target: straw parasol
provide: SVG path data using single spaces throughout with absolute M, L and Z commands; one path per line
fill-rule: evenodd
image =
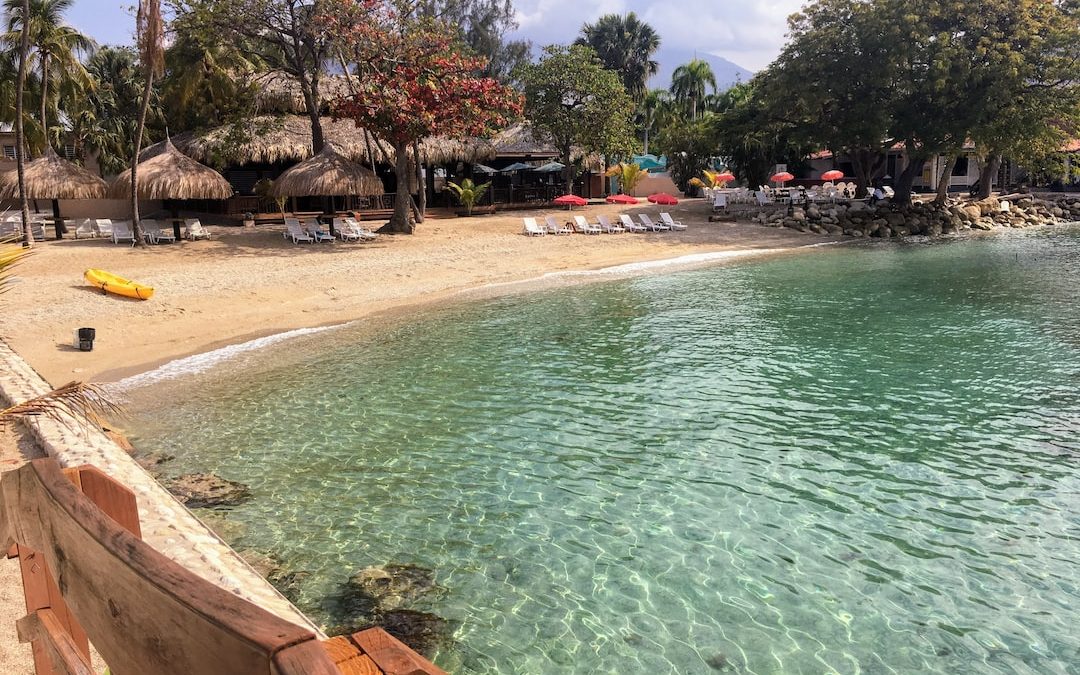
M 327 143 L 319 153 L 284 172 L 274 183 L 273 194 L 278 197 L 355 195 L 364 196 L 378 196 L 384 193 L 383 182 L 372 171 L 342 155 L 333 144 Z
M 56 238 L 60 239 L 65 228 L 59 213 L 59 199 L 92 199 L 103 198 L 106 193 L 106 182 L 91 172 L 73 163 L 60 158 L 51 147 L 47 146 L 43 155 L 25 165 L 25 176 L 26 198 L 31 199 L 47 199 L 52 200 L 56 231 Z M 18 197 L 18 186 L 17 171 L 14 169 L 0 174 L 0 199 L 13 199 Z
M 211 168 L 197 162 L 178 151 L 170 140 L 166 140 L 157 153 L 138 164 L 138 198 L 148 200 L 227 199 L 234 194 L 234 189 L 225 178 Z M 109 197 L 119 199 L 131 198 L 131 171 L 129 169 L 116 177 L 109 186 Z M 180 226 L 174 217 L 173 227 L 175 236 L 180 239 Z

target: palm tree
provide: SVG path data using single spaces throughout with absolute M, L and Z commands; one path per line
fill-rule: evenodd
M 647 172 L 642 170 L 638 164 L 630 164 L 621 162 L 609 168 L 605 175 L 608 177 L 615 177 L 619 185 L 619 189 L 621 193 L 629 195 L 635 188 L 638 184 L 648 176 Z
M 472 179 L 466 178 L 459 184 L 452 182 L 448 182 L 446 189 L 452 191 L 471 216 L 474 205 L 480 200 L 490 186 L 490 182 L 477 185 Z
M 708 86 L 714 94 L 717 87 L 715 76 L 708 62 L 696 58 L 676 68 L 672 78 L 671 91 L 676 101 L 684 105 L 688 106 L 691 120 L 696 120 L 698 116 L 698 105 L 705 100 Z
M 131 204 L 135 242 L 140 246 L 145 246 L 138 208 L 137 170 L 147 115 L 152 94 L 154 78 L 162 74 L 164 66 L 163 35 L 163 22 L 159 0 L 140 0 L 136 17 L 136 34 L 140 65 L 143 71 L 144 85 L 134 140 L 134 145 L 131 162 Z
M 649 155 L 649 143 L 652 130 L 660 124 L 671 102 L 671 96 L 668 91 L 661 89 L 655 89 L 648 92 L 640 102 L 637 115 L 637 121 L 643 131 L 643 152 Z
M 8 33 L 3 40 L 10 44 L 17 33 L 21 33 L 24 16 L 28 17 L 29 38 L 40 81 L 40 122 L 47 141 L 49 135 L 48 112 L 50 93 L 54 95 L 62 88 L 74 85 L 78 89 L 90 88 L 92 83 L 79 57 L 92 53 L 95 45 L 93 41 L 73 28 L 63 23 L 63 15 L 71 6 L 74 0 L 35 0 L 24 2 L 17 0 L 5 0 L 4 5 L 8 19 Z M 27 7 L 24 14 L 23 4 Z
M 658 63 L 651 58 L 660 45 L 660 38 L 652 27 L 638 18 L 633 11 L 624 16 L 609 14 L 601 17 L 593 24 L 585 24 L 582 28 L 582 35 L 576 42 L 593 48 L 597 53 L 605 69 L 618 72 L 626 90 L 634 100 L 640 99 L 647 92 L 647 80 L 658 71 Z
M 25 167 L 26 143 L 24 128 L 24 92 L 26 81 L 27 63 L 29 52 L 29 30 L 24 23 L 21 32 L 18 53 L 18 67 L 15 100 L 16 159 L 18 188 L 23 228 L 23 244 L 24 248 L 31 248 L 33 241 L 33 235 L 30 224 L 29 209 L 25 186 Z M 24 17 L 29 15 L 29 0 L 23 0 L 22 10 Z

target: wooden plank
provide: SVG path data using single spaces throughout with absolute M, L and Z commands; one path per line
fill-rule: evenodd
M 42 609 L 17 620 L 16 627 L 20 642 L 32 642 L 36 645 L 40 645 L 51 666 L 50 671 L 62 675 L 95 675 L 91 669 L 89 655 L 84 655 L 72 641 L 70 635 L 52 610 Z
M 19 557 L 25 604 L 27 613 L 31 614 L 44 609 L 51 609 L 53 617 L 68 630 L 73 644 L 89 660 L 89 643 L 86 635 L 71 614 L 50 571 L 48 564 L 44 557 L 32 549 L 19 545 Z M 36 642 L 32 646 L 36 675 L 47 675 L 56 671 L 50 667 L 47 654 L 42 645 Z
M 81 466 L 78 470 L 82 492 L 107 515 L 135 536 L 141 539 L 141 530 L 135 493 L 93 466 Z
M 265 674 L 271 672 L 277 652 L 304 642 L 319 644 L 311 632 L 286 621 L 206 581 L 152 549 L 108 517 L 66 479 L 53 459 L 38 459 L 0 478 L 0 540 L 8 536 L 37 551 L 59 582 L 59 591 L 114 675 L 153 673 L 160 675 L 189 675 L 193 673 Z M 333 664 L 324 649 L 309 651 L 303 670 L 276 669 L 280 674 L 333 672 Z
M 340 672 L 327 653 L 322 644 L 317 640 L 309 640 L 280 650 L 274 654 L 272 675 L 340 675 Z
M 345 637 L 339 636 L 322 642 L 321 644 L 330 656 L 342 675 L 384 675 L 370 658 L 362 653 L 359 648 Z
M 353 634 L 350 638 L 386 675 L 447 675 L 447 673 L 380 628 L 373 628 Z

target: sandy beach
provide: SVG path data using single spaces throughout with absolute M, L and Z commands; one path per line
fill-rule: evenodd
M 709 207 L 700 200 L 689 200 L 668 210 L 689 227 L 687 231 L 638 234 L 526 237 L 521 234 L 523 216 L 569 213 L 548 210 L 472 217 L 428 219 L 412 236 L 384 236 L 374 243 L 293 244 L 282 237 L 282 226 L 212 227 L 213 240 L 133 248 L 102 239 L 49 241 L 35 245 L 34 254 L 16 269 L 16 280 L 4 297 L 4 319 L 0 334 L 55 387 L 72 380 L 107 382 L 150 369 L 174 359 L 269 334 L 359 319 L 380 312 L 429 303 L 478 286 L 537 278 L 548 272 L 592 269 L 724 250 L 793 248 L 830 240 L 824 237 L 757 225 L 707 222 Z M 147 302 L 103 294 L 82 279 L 86 268 L 100 268 L 154 287 L 156 295 Z M 93 353 L 79 352 L 71 346 L 73 330 L 83 326 L 95 327 L 98 335 Z M 615 214 L 640 210 L 655 215 L 658 210 L 650 205 L 629 209 L 604 205 L 575 210 L 574 215 Z

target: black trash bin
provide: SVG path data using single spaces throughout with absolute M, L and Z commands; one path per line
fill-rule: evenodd
M 88 352 L 92 351 L 94 341 L 96 337 L 96 330 L 93 328 L 78 328 L 78 336 L 79 350 Z

